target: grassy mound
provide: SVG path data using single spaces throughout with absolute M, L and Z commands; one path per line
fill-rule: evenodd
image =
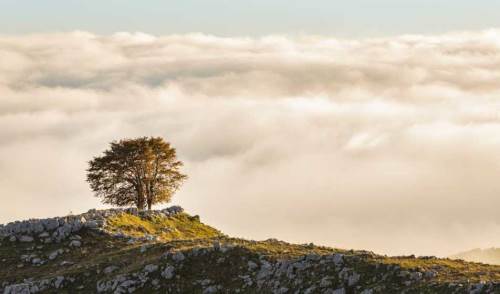
M 145 219 L 139 216 L 125 213 L 110 217 L 107 221 L 107 229 L 112 232 L 116 233 L 120 232 L 128 236 L 139 237 L 143 237 L 147 234 L 152 235 L 164 241 L 190 239 L 210 238 L 223 235 L 222 233 L 211 227 L 200 222 L 199 217 L 195 216 L 191 216 L 183 212 L 170 217 L 158 216 L 152 216 Z

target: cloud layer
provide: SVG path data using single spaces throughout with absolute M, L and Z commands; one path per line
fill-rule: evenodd
M 277 36 L 258 38 L 220 38 L 204 34 L 174 35 L 157 37 L 139 33 L 118 33 L 109 37 L 82 32 L 56 34 L 0 37 L 0 202 L 0 222 L 82 211 L 99 205 L 84 180 L 87 161 L 104 150 L 110 140 L 145 135 L 164 136 L 176 146 L 191 178 L 173 200 L 229 234 L 258 239 L 272 237 L 298 242 L 313 242 L 337 247 L 367 249 L 390 254 L 412 253 L 445 255 L 473 247 L 500 246 L 500 46 L 500 29 L 433 36 L 404 36 L 382 39 L 343 40 L 309 36 L 292 38 Z

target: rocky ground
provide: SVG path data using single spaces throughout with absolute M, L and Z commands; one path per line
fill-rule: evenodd
M 180 207 L 171 207 L 160 211 L 139 212 L 134 209 L 92 210 L 84 214 L 57 218 L 16 222 L 0 226 L 0 291 L 5 294 L 22 293 L 324 293 L 332 294 L 361 293 L 500 293 L 500 266 L 496 266 L 432 257 L 387 257 L 364 251 L 350 251 L 306 244 L 291 244 L 276 240 L 252 241 L 228 237 L 217 230 L 200 222 L 199 217 L 185 214 Z

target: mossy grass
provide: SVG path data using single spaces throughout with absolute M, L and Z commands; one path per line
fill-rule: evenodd
M 186 239 L 193 239 L 208 238 L 222 236 L 222 233 L 211 227 L 200 222 L 198 217 L 192 216 L 185 213 L 180 213 L 170 217 L 160 216 L 152 216 L 146 219 L 131 214 L 123 213 L 108 219 L 107 224 L 109 230 L 113 232 L 121 232 L 127 235 L 135 237 L 143 237 L 147 234 L 156 236 L 161 240 L 166 241 Z

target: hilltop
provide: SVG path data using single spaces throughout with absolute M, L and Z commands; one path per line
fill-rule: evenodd
M 84 214 L 37 220 L 20 221 L 0 226 L 0 293 L 8 294 L 21 293 L 262 293 L 326 293 L 330 294 L 361 293 L 500 293 L 500 266 L 431 257 L 400 256 L 396 257 L 381 256 L 367 251 L 346 250 L 306 244 L 292 244 L 276 240 L 254 241 L 229 237 L 218 230 L 201 222 L 199 216 L 192 216 L 175 206 L 163 210 L 155 211 L 140 211 L 129 209 L 92 210 Z

